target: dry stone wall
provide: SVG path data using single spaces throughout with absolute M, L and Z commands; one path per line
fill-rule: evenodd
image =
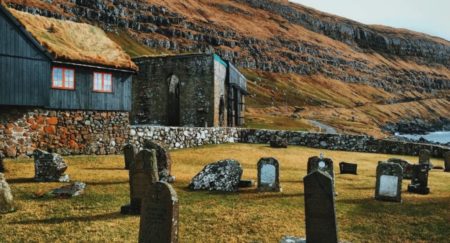
M 45 150 L 51 149 L 55 152 L 65 155 L 76 154 L 99 154 L 99 155 L 120 153 L 124 143 L 128 138 L 129 128 L 129 116 L 127 112 L 104 112 L 82 111 L 60 111 L 30 108 L 23 108 L 0 106 L 0 151 L 3 151 L 6 156 L 12 158 L 24 155 L 31 156 L 34 149 L 38 148 Z

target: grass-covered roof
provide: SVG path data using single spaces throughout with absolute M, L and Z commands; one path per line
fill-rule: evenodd
M 132 61 L 130 57 L 120 46 L 110 39 L 104 31 L 97 27 L 87 24 L 44 17 L 31 14 L 15 10 L 10 8 L 9 10 L 33 37 L 44 47 L 58 60 L 70 61 L 80 63 L 84 63 L 107 66 L 116 68 L 137 70 L 137 66 Z

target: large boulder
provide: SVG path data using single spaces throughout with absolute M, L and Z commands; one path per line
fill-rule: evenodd
M 389 158 L 387 162 L 399 164 L 402 167 L 403 171 L 403 179 L 412 179 L 413 169 L 413 165 L 407 161 L 402 159 L 396 158 Z
M 0 213 L 7 213 L 12 212 L 16 209 L 14 209 L 13 201 L 13 197 L 11 193 L 11 190 L 7 182 L 3 173 L 0 173 Z
M 156 152 L 157 162 L 158 168 L 159 180 L 171 183 L 175 180 L 175 177 L 171 175 L 171 170 L 172 160 L 169 152 L 167 148 L 166 148 L 160 144 L 157 143 L 150 140 L 145 140 L 143 144 L 144 149 L 148 149 L 150 150 L 154 149 Z
M 239 185 L 243 171 L 239 162 L 235 160 L 226 159 L 228 160 L 223 160 L 209 164 L 203 168 L 203 170 L 196 175 L 192 180 L 189 186 L 190 189 L 195 190 L 207 190 L 211 191 L 232 192 L 238 191 Z
M 37 149 L 33 152 L 34 157 L 35 169 L 35 180 L 41 182 L 69 182 L 69 176 L 64 173 L 68 167 L 61 155 L 54 153 L 49 153 L 45 151 Z

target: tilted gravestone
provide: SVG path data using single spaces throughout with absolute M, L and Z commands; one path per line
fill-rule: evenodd
M 130 164 L 129 174 L 130 194 L 130 204 L 128 205 L 122 206 L 121 211 L 122 214 L 140 214 L 141 204 L 143 198 L 150 185 L 159 181 L 158 174 L 156 158 L 156 151 L 152 150 L 144 149 L 136 155 L 135 161 Z
M 140 222 L 139 239 L 139 243 L 176 243 L 178 242 L 179 212 L 178 197 L 171 185 L 165 182 L 158 182 L 151 185 L 148 189 L 143 200 Z
M 450 151 L 449 151 L 445 153 L 444 154 L 445 169 L 444 171 L 446 172 L 450 172 Z
M 402 167 L 398 164 L 385 162 L 379 162 L 377 167 L 376 178 L 376 184 L 375 197 L 377 200 L 388 201 L 401 202 L 401 191 L 402 185 L 403 171 Z
M 36 149 L 33 154 L 34 158 L 35 170 L 35 180 L 42 182 L 67 182 L 70 180 L 68 175 L 64 174 L 68 167 L 61 156 L 55 153 L 50 153 L 42 150 Z
M 5 171 L 4 160 L 3 162 L 4 156 L 3 154 L 0 150 L 0 173 L 4 173 Z
M 333 180 L 329 175 L 329 174 L 319 170 L 317 170 L 307 175 L 303 180 L 304 184 L 305 216 L 306 226 L 306 241 L 311 242 L 338 243 L 338 237 L 337 222 L 335 210 L 335 204 Z
M 357 164 L 349 163 L 345 162 L 341 162 L 340 164 L 339 162 L 340 174 L 352 174 L 357 175 Z
M 334 176 L 333 162 L 331 159 L 314 156 L 315 157 L 311 157 L 308 159 L 307 168 L 307 172 L 308 174 L 314 172 L 312 171 L 318 170 L 322 171 L 329 174 L 328 175 L 334 180 L 335 174 Z
M 428 187 L 428 180 L 429 166 L 426 164 L 421 164 L 417 165 L 413 165 L 413 174 L 410 185 L 408 185 L 408 192 L 410 192 L 420 194 L 427 194 L 431 191 Z
M 10 187 L 6 181 L 5 177 L 3 173 L 0 173 L 0 213 L 9 213 L 15 211 L 14 207 L 13 198 Z
M 171 175 L 171 172 L 172 160 L 169 152 L 168 149 L 161 145 L 148 139 L 144 141 L 143 146 L 146 149 L 153 149 L 157 152 L 156 153 L 158 168 L 159 177 L 160 181 L 165 181 L 170 183 L 174 181 L 175 177 Z
M 126 144 L 123 149 L 125 162 L 125 169 L 129 170 L 129 165 L 135 160 L 136 152 L 136 151 L 135 147 L 131 144 Z
M 258 163 L 257 165 L 258 169 L 258 190 L 261 191 L 271 191 L 280 192 L 281 190 L 279 179 L 279 165 L 278 161 L 274 158 L 261 158 Z
M 403 171 L 403 179 L 412 179 L 412 172 L 413 174 L 412 168 L 412 164 L 405 160 L 396 158 L 391 158 L 387 160 L 387 162 L 399 164 L 402 167 Z

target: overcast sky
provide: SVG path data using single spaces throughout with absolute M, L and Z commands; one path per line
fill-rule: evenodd
M 358 21 L 367 24 L 379 24 L 393 27 L 410 29 L 416 31 L 421 32 L 440 37 L 450 40 L 450 0 L 291 0 L 289 1 L 298 3 L 326 12 Z

